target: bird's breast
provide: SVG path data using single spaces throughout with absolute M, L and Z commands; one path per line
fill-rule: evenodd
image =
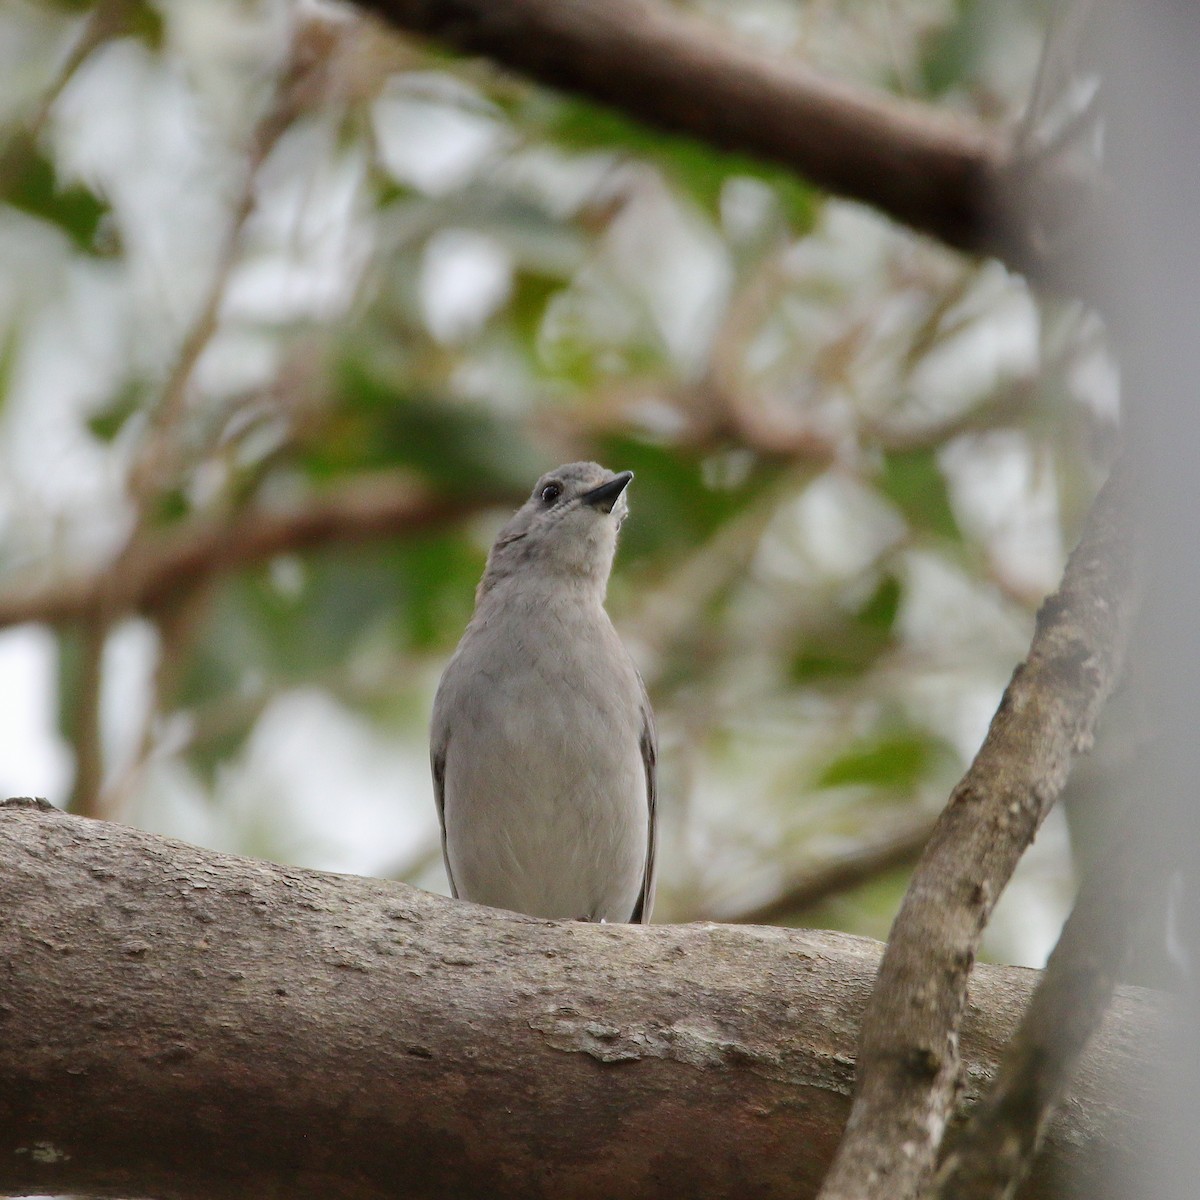
M 486 902 L 554 916 L 608 915 L 608 919 L 627 920 L 638 892 L 646 853 L 648 798 L 640 745 L 640 685 L 631 661 L 608 621 L 558 620 L 547 614 L 548 625 L 525 621 L 520 641 L 500 637 L 496 626 L 473 630 L 475 644 L 462 647 L 470 672 L 448 682 L 456 694 L 456 716 L 446 758 L 445 812 L 453 869 L 463 895 Z

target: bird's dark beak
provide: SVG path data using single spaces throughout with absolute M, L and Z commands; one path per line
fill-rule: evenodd
M 625 471 L 616 475 L 615 478 L 581 495 L 579 499 L 582 504 L 597 508 L 606 513 L 610 513 L 618 498 L 634 477 L 632 472 Z

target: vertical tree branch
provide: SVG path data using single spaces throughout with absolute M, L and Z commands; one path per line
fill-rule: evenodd
M 151 533 L 156 505 L 180 480 L 188 464 L 183 460 L 181 431 L 197 364 L 219 329 L 221 311 L 232 273 L 240 256 L 245 227 L 254 211 L 260 170 L 281 137 L 320 90 L 318 81 L 331 44 L 327 38 L 304 36 L 311 27 L 301 22 L 292 38 L 288 61 L 279 77 L 269 107 L 253 127 L 238 194 L 232 208 L 213 274 L 194 318 L 183 339 L 130 469 L 127 486 L 135 508 L 132 528 L 112 570 L 123 576 L 138 560 Z M 132 763 L 106 796 L 102 794 L 103 779 L 99 739 L 101 664 L 100 652 L 91 653 L 93 641 L 102 648 L 117 608 L 110 602 L 116 591 L 107 582 L 100 592 L 103 598 L 89 618 L 87 687 L 78 698 L 77 776 L 72 803 L 73 810 L 95 816 L 114 816 L 113 808 L 133 783 L 152 747 L 150 732 L 162 693 L 161 683 L 167 670 L 161 658 L 173 648 L 170 640 L 162 639 L 155 674 L 156 683 Z M 177 612 L 190 593 L 207 581 L 207 576 L 198 582 L 187 581 L 174 598 Z
M 103 655 L 109 629 L 109 620 L 97 611 L 85 622 L 81 631 L 80 669 L 73 713 L 74 726 L 72 739 L 75 761 L 75 773 L 68 805 L 69 811 L 88 817 L 101 817 L 100 798 L 104 774 L 104 764 L 101 731 L 101 694 L 103 679 Z
M 843 1141 L 820 1194 L 822 1200 L 906 1200 L 917 1193 L 931 1175 L 959 1082 L 959 1037 L 969 976 L 983 928 L 1002 889 L 1066 781 L 1073 756 L 1090 746 L 1094 724 L 1120 670 L 1133 600 L 1132 573 L 1124 531 L 1124 471 L 1117 470 L 1099 494 L 1057 592 L 1043 604 L 1029 654 L 1016 670 L 979 752 L 942 813 L 896 918 L 861 1034 L 856 1096 Z

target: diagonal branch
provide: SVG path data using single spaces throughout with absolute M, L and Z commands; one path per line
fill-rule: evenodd
M 510 501 L 515 497 L 486 494 L 448 499 L 435 494 L 406 475 L 390 474 L 355 480 L 291 508 L 250 507 L 229 520 L 203 516 L 159 535 L 145 535 L 123 560 L 119 574 L 107 568 L 76 578 L 13 584 L 0 597 L 0 627 L 31 621 L 54 623 L 85 619 L 101 607 L 112 616 L 158 608 L 174 595 L 217 575 L 262 562 L 281 554 L 343 543 L 411 534 L 443 526 L 495 503 Z
M 918 231 L 968 252 L 991 254 L 1034 277 L 1055 274 L 1044 232 L 1064 224 L 1079 225 L 1092 182 L 1054 160 L 1031 164 L 1018 155 L 1013 138 L 970 119 L 827 78 L 794 61 L 770 57 L 660 2 L 606 0 L 602 5 L 581 0 L 357 0 L 399 28 L 438 39 L 464 52 L 483 54 L 542 83 L 589 97 L 646 123 L 790 168 L 830 192 L 866 203 Z M 1037 196 L 1039 236 L 1012 218 L 1011 190 Z
M 751 908 L 716 913 L 710 918 L 725 923 L 754 925 L 784 923 L 824 900 L 857 887 L 888 871 L 911 865 L 917 860 L 928 841 L 934 825 L 934 817 L 921 813 L 896 824 L 881 835 L 841 854 L 831 856 L 817 863 L 788 883 L 773 897 Z
M 993 1088 L 973 1112 L 969 1124 L 940 1169 L 926 1200 L 1010 1200 L 1032 1165 L 1037 1148 L 1091 1038 L 1099 1027 L 1132 950 L 1132 935 L 1148 894 L 1163 886 L 1161 864 L 1151 865 L 1141 835 L 1146 814 L 1133 805 L 1111 838 L 1106 856 L 1090 871 L 1018 1029 L 1003 1058 Z
M 885 1190 L 890 1200 L 905 1200 L 918 1192 L 931 1174 L 959 1083 L 959 1034 L 966 1002 L 967 983 L 982 932 L 996 900 L 1065 783 L 1073 757 L 1090 746 L 1094 724 L 1120 670 L 1133 602 L 1132 572 L 1124 530 L 1125 472 L 1115 471 L 1093 505 L 1082 539 L 1069 560 L 1060 589 L 1043 604 L 1028 657 L 1016 669 L 981 749 L 939 819 L 894 924 L 862 1030 L 856 1098 L 842 1144 L 821 1193 L 822 1200 L 868 1200 Z

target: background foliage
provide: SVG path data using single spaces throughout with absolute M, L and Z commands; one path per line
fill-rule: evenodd
M 103 0 L 99 5 L 10 3 L 0 14 L 0 591 L 120 569 L 131 548 L 250 512 L 288 513 L 355 488 L 420 486 L 448 515 L 372 538 L 332 536 L 230 571 L 206 569 L 138 613 L 98 611 L 83 621 L 25 623 L 0 634 L 0 787 L 241 852 L 443 886 L 424 735 L 432 688 L 465 623 L 492 534 L 543 469 L 582 456 L 637 473 L 609 605 L 647 678 L 660 720 L 664 834 L 658 919 L 743 916 L 839 862 L 846 876 L 775 915 L 882 937 L 903 889 L 905 860 L 976 747 L 1096 484 L 1116 419 L 1116 381 L 1097 322 L 1076 305 L 1039 299 L 995 262 L 969 261 L 779 172 L 639 127 L 608 112 L 390 34 L 343 9 L 239 0 Z M 767 51 L 794 54 L 829 72 L 997 119 L 1014 120 L 1032 84 L 1044 14 L 1010 1 L 709 0 L 691 6 Z M 1070 892 L 1068 837 L 1054 814 L 988 930 L 992 955 L 1038 964 L 1052 943 Z

